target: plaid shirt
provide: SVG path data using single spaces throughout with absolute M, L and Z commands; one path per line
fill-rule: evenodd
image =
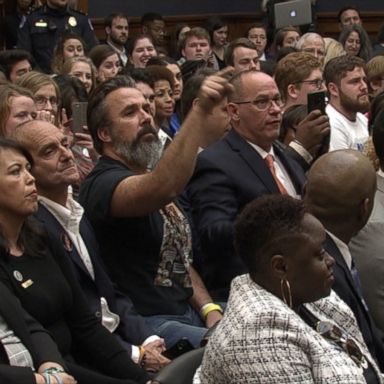
M 13 331 L 9 329 L 9 328 L 0 314 L 0 340 L 5 350 L 9 360 L 11 366 L 29 367 L 34 369 L 33 365 L 33 361 L 31 356 L 29 352 L 20 340 L 19 338 L 14 335 Z

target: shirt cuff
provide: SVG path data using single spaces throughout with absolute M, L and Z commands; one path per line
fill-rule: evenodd
M 139 363 L 140 353 L 140 348 L 137 346 L 132 345 L 131 348 L 131 359 L 132 359 L 134 363 L 138 364 Z
M 160 340 L 160 337 L 156 335 L 152 335 L 148 337 L 142 344 L 143 347 L 148 344 L 154 341 L 159 340 Z
M 313 156 L 304 148 L 302 144 L 297 141 L 291 141 L 289 144 L 289 146 L 293 149 L 309 164 L 312 162 L 313 158 Z

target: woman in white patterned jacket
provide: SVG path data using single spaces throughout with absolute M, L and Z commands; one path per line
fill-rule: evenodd
M 235 278 L 232 283 L 230 296 L 225 314 L 206 347 L 202 365 L 195 378 L 203 384 L 229 384 L 260 383 L 264 384 L 301 383 L 330 383 L 335 384 L 382 383 L 383 379 L 378 367 L 365 345 L 354 316 L 347 306 L 331 289 L 334 279 L 332 271 L 334 259 L 324 251 L 325 231 L 319 221 L 306 212 L 301 201 L 282 195 L 263 196 L 248 205 L 238 219 L 235 226 L 235 240 L 236 250 L 249 269 L 249 274 Z

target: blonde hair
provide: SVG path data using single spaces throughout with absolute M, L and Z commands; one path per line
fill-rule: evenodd
M 346 54 L 346 53 L 342 44 L 338 41 L 332 38 L 327 37 L 323 39 L 325 43 L 325 48 L 324 67 L 327 62 L 336 57 L 341 56 Z
M 96 72 L 97 72 L 96 68 L 91 59 L 85 56 L 77 56 L 66 59 L 64 62 L 60 73 L 60 74 L 65 75 L 69 75 L 72 69 L 74 64 L 78 62 L 82 62 L 87 64 L 90 66 L 91 72 L 92 82 L 92 86 L 91 90 L 93 90 L 96 84 Z
M 38 90 L 42 87 L 49 85 L 53 85 L 58 99 L 59 99 L 60 93 L 58 86 L 56 83 L 49 75 L 35 71 L 32 71 L 25 74 L 18 79 L 15 83 L 17 85 L 28 89 L 35 95 Z
M 0 137 L 5 137 L 5 130 L 6 124 L 10 115 L 10 113 L 12 102 L 12 98 L 21 96 L 30 97 L 33 101 L 33 94 L 27 89 L 21 87 L 14 84 L 8 83 L 10 84 L 0 84 L 0 117 L 1 115 L 0 124 Z

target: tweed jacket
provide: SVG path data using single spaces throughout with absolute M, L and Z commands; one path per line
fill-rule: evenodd
M 248 275 L 243 275 L 234 279 L 231 286 L 231 292 L 225 314 L 207 345 L 199 375 L 202 384 L 260 383 L 267 384 L 296 383 L 307 384 L 311 383 L 344 384 L 366 383 L 362 371 L 343 350 L 327 341 L 278 298 L 252 281 Z M 346 331 L 354 338 L 366 357 L 372 364 L 379 378 L 379 382 L 383 382 L 376 364 L 370 355 L 352 313 L 344 302 L 332 291 L 331 296 L 305 306 L 320 320 L 331 321 Z

